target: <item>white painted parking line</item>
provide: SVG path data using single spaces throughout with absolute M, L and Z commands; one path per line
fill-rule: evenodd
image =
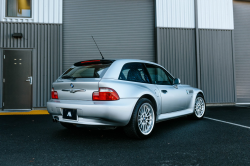
M 224 123 L 229 124 L 236 126 L 245 128 L 250 129 L 250 127 L 238 124 L 224 121 L 220 120 L 207 117 L 203 117 L 206 119 L 212 120 Z

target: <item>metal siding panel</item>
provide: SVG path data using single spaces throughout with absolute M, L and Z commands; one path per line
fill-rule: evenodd
M 4 11 L 2 10 L 0 10 L 0 20 L 4 19 L 3 18 Z M 0 0 L 0 6 L 4 6 L 3 1 L 4 0 Z
M 59 0 L 53 0 L 55 1 L 55 5 L 53 11 L 54 9 L 54 22 L 57 23 L 60 21 L 58 20 L 59 14 Z M 71 2 L 72 4 L 72 1 Z
M 3 47 L 4 35 L 4 24 L 0 22 L 0 47 Z
M 34 22 L 39 22 L 39 5 L 38 1 L 41 1 L 39 0 L 33 0 L 33 13 L 32 11 Z
M 201 65 L 201 88 L 204 92 L 207 103 L 235 103 L 234 81 L 233 72 L 233 57 L 232 40 L 231 31 L 227 30 L 199 30 L 200 49 Z
M 165 67 L 168 71 L 176 77 L 180 78 L 183 84 L 188 84 L 194 87 L 198 86 L 197 85 L 196 80 L 196 56 L 194 51 L 195 47 L 195 30 L 193 29 L 187 29 L 167 28 L 157 28 L 158 35 L 157 42 L 158 40 L 157 55 L 158 58 L 157 63 L 158 63 Z
M 197 0 L 198 2 L 198 27 L 202 29 L 234 29 L 233 10 L 233 4 L 232 0 L 208 0 L 210 1 L 202 0 Z
M 60 55 L 59 53 L 60 58 L 60 62 L 59 60 L 60 64 L 59 62 L 60 66 L 58 67 L 60 67 L 59 72 L 60 70 L 60 76 L 63 72 L 63 28 L 62 27 L 64 26 L 60 25 L 60 47 L 59 45 L 60 49 Z
M 53 9 L 54 5 L 54 1 L 49 0 L 48 3 L 49 1 L 48 17 L 49 15 L 48 21 L 49 23 L 53 23 L 54 21 L 54 14 Z
M 44 1 L 43 0 L 39 0 L 38 3 L 39 7 L 38 8 L 39 13 L 38 11 L 38 21 L 39 23 L 43 23 L 44 21 L 44 12 L 43 14 L 44 10 Z
M 195 27 L 194 6 L 194 0 L 156 0 L 156 9 L 157 17 L 156 15 L 157 22 L 156 26 L 159 27 L 165 27 L 184 28 L 193 28 Z
M 48 25 L 45 25 L 45 32 L 44 34 L 45 38 L 44 42 L 45 40 L 44 47 L 45 60 L 44 67 L 44 90 L 45 92 L 48 91 L 48 86 L 47 82 L 48 70 L 47 65 L 48 67 Z M 43 96 L 44 101 L 47 102 L 47 95 L 46 92 Z M 46 103 L 45 104 L 46 106 Z
M 47 2 L 52 0 L 43 0 L 44 2 L 43 17 L 44 15 L 44 23 L 48 23 L 49 21 L 49 2 Z
M 48 40 L 47 44 L 48 50 L 47 49 L 47 54 L 48 58 L 47 56 L 48 62 L 46 67 L 47 69 L 47 73 L 45 74 L 49 77 L 47 77 L 47 81 L 48 89 L 51 90 L 51 81 L 50 76 L 51 70 L 50 66 L 51 68 L 51 39 L 50 41 L 51 37 L 51 25 L 48 25 L 48 30 L 47 39 L 48 37 L 47 42 Z M 47 93 L 47 99 L 50 98 L 50 93 Z
M 3 53 L 2 55 L 3 51 L 0 47 L 0 78 L 3 78 Z M 3 81 L 0 81 L 0 108 L 2 108 L 2 104 L 3 100 L 2 102 L 3 90 Z M 2 25 L 1 27 L 0 25 L 0 33 L 1 31 Z
M 9 48 L 10 49 L 32 49 L 33 61 L 33 65 L 32 70 L 33 74 L 33 107 L 46 107 L 46 103 L 50 97 L 51 84 L 59 75 L 60 71 L 60 60 L 62 56 L 62 42 L 61 38 L 62 32 L 62 25 L 54 24 L 44 24 L 22 23 L 8 23 L 0 22 L 0 35 L 4 37 L 0 37 L 0 45 L 1 49 Z M 22 33 L 24 38 L 18 39 L 13 38 L 12 34 L 15 32 Z M 0 89 L 0 109 L 2 103 L 1 101 L 2 89 Z M 0 68 L 0 78 L 2 78 L 2 73 Z M 0 88 L 2 86 L 0 82 Z M 53 58 L 53 61 L 50 59 Z
M 64 1 L 63 8 L 63 51 L 63 70 L 65 70 L 77 61 L 81 61 L 83 60 L 101 58 L 97 48 L 91 37 L 93 35 L 97 43 L 105 58 L 131 58 L 142 59 L 151 61 L 155 61 L 155 47 L 154 43 L 155 21 L 154 1 L 150 0 L 119 1 L 115 0 L 97 0 L 93 1 L 85 0 L 74 0 L 74 4 L 70 1 Z
M 234 12 L 235 28 L 234 33 L 235 55 L 235 66 L 236 86 L 237 102 L 240 103 L 250 103 L 250 85 L 249 87 L 250 79 L 250 46 L 250 32 L 249 34 L 250 26 L 250 2 L 242 2 L 234 1 Z
M 58 23 L 60 23 L 62 24 L 63 8 L 63 1 L 61 0 L 59 0 L 59 7 L 58 20 L 59 18 Z

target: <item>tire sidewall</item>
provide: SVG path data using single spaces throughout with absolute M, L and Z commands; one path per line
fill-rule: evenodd
M 204 98 L 201 94 L 198 94 L 195 99 L 195 102 L 196 104 L 196 100 L 199 96 L 200 97 L 203 99 L 205 106 L 204 115 L 203 113 L 202 117 L 198 117 L 195 112 L 195 104 L 194 105 L 194 111 L 193 115 L 194 115 L 196 119 L 201 119 L 205 116 L 206 112 L 206 102 Z
M 137 135 L 139 136 L 137 137 L 144 139 L 142 138 L 147 138 L 151 136 L 153 132 L 155 126 L 155 122 L 156 118 L 155 112 L 152 102 L 150 100 L 143 98 L 139 100 L 136 105 L 134 109 L 133 118 L 134 123 L 132 124 L 136 125 L 135 127 Z M 146 103 L 150 104 L 153 109 L 154 117 L 154 125 L 150 133 L 146 135 L 143 134 L 140 130 L 138 124 L 138 115 L 140 107 L 144 104 L 145 103 Z

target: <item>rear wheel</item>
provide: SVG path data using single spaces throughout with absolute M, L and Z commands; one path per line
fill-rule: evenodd
M 68 123 L 60 122 L 62 126 L 63 126 L 68 129 L 76 129 L 77 128 L 75 124 Z
M 193 119 L 202 119 L 204 117 L 206 109 L 206 104 L 204 99 L 202 95 L 200 94 L 198 94 L 195 100 L 194 111 L 192 115 L 189 116 Z
M 137 102 L 137 103 L 132 114 L 129 124 L 126 126 L 124 128 L 125 133 L 130 137 L 139 139 L 143 139 L 148 137 L 151 135 L 154 128 L 155 122 L 155 113 L 152 105 L 153 105 L 151 101 L 147 99 L 143 98 Z

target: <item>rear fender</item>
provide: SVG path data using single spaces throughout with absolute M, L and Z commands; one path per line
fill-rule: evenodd
M 128 81 L 109 79 L 102 79 L 99 83 L 99 87 L 106 87 L 114 89 L 118 94 L 121 99 L 135 99 L 135 97 L 138 101 L 142 96 L 148 95 L 154 98 L 156 104 L 157 110 L 156 114 L 159 115 L 161 106 L 160 106 L 161 104 L 160 95 L 155 92 L 156 86 L 151 84 L 141 83 Z

